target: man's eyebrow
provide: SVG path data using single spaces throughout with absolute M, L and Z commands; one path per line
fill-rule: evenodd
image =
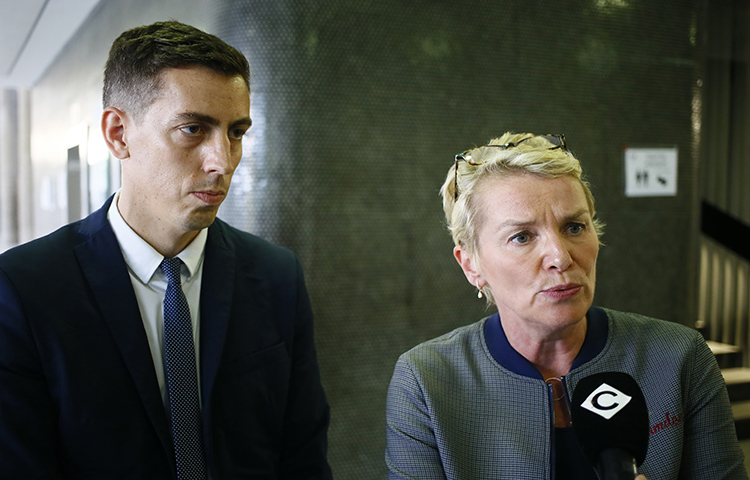
M 176 115 L 174 120 L 180 122 L 195 121 L 203 123 L 210 125 L 215 126 L 220 124 L 219 120 L 213 117 L 208 115 L 195 112 L 184 112 Z
M 249 128 L 252 126 L 252 119 L 249 117 L 245 117 L 236 121 L 231 124 L 231 127 L 246 126 Z
M 217 126 L 221 124 L 219 120 L 209 115 L 203 114 L 196 112 L 184 112 L 175 116 L 175 122 L 195 121 L 207 124 L 213 126 Z M 252 124 L 250 117 L 245 117 L 231 123 L 230 127 L 245 126 L 251 126 Z

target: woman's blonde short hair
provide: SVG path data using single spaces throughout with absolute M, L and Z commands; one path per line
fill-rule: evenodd
M 474 199 L 474 194 L 482 183 L 488 179 L 520 174 L 531 174 L 546 178 L 569 176 L 579 181 L 584 191 L 597 236 L 602 237 L 604 225 L 595 217 L 594 199 L 589 184 L 583 177 L 580 163 L 565 146 L 564 141 L 559 145 L 562 136 L 548 136 L 525 133 L 517 134 L 509 132 L 490 141 L 488 145 L 502 146 L 498 148 L 482 148 L 481 164 L 473 165 L 466 161 L 458 160 L 449 170 L 441 191 L 447 225 L 456 246 L 462 246 L 475 261 L 478 245 L 477 232 L 481 218 L 477 203 Z M 463 155 L 470 155 L 465 151 Z

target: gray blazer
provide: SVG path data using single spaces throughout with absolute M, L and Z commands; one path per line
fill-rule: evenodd
M 399 357 L 389 388 L 387 406 L 387 442 L 386 459 L 390 479 L 478 479 L 537 480 L 554 478 L 554 434 L 550 395 L 545 380 L 521 374 L 515 365 L 501 365 L 490 352 L 485 336 L 485 319 L 417 346 Z M 608 331 L 603 348 L 589 361 L 572 369 L 564 379 L 567 392 L 573 392 L 579 379 L 599 372 L 622 371 L 633 376 L 644 392 L 650 416 L 651 433 L 647 457 L 639 470 L 651 480 L 690 479 L 746 479 L 742 452 L 738 444 L 726 388 L 715 358 L 698 332 L 677 324 L 627 313 L 601 309 L 606 315 Z

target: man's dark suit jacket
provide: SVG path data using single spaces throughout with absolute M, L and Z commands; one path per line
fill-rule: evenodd
M 101 209 L 83 220 L 0 255 L 0 480 L 61 479 L 176 479 L 168 422 L 137 302 L 122 254 L 106 216 L 111 199 Z M 208 230 L 200 304 L 200 366 L 206 460 L 213 479 L 325 479 L 332 477 L 326 458 L 329 409 L 320 381 L 313 335 L 312 313 L 299 262 L 292 253 L 217 220 Z

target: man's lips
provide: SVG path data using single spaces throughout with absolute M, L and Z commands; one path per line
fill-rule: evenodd
M 225 199 L 226 193 L 222 191 L 204 190 L 206 191 L 195 191 L 191 193 L 203 202 L 209 205 L 218 205 Z
M 569 299 L 575 296 L 582 290 L 583 286 L 581 284 L 570 283 L 566 284 L 560 284 L 542 291 L 541 293 L 547 296 L 558 300 L 562 300 Z

